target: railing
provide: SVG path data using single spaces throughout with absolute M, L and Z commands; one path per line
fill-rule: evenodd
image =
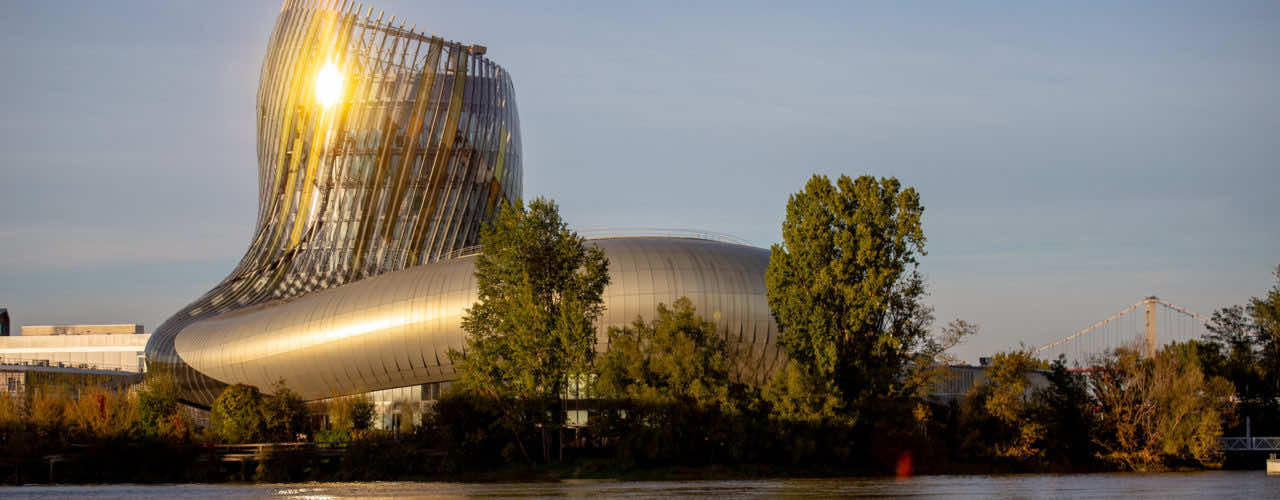
M 59 368 L 78 369 L 105 371 L 113 371 L 134 373 L 138 373 L 139 365 L 127 365 L 103 363 L 87 363 L 67 361 L 57 361 L 45 359 L 17 358 L 7 358 L 0 355 L 0 365 Z
M 1224 451 L 1280 451 L 1280 437 L 1222 437 L 1218 439 L 1220 445 L 1220 449 Z
M 650 228 L 589 228 L 578 231 L 579 235 L 587 239 L 597 239 L 639 237 L 687 238 L 714 241 L 749 246 L 754 246 L 751 242 L 731 235 L 701 230 Z M 465 257 L 482 253 L 482 248 L 479 244 L 456 249 L 441 254 L 438 260 L 445 260 Z
M 260 459 L 269 456 L 274 453 L 289 451 L 303 451 L 322 456 L 339 456 L 345 453 L 347 449 L 346 443 L 284 442 L 276 443 L 230 444 L 215 446 L 220 461 L 242 461 L 250 459 Z
M 344 455 L 348 450 L 348 442 L 281 442 L 274 443 L 230 444 L 218 445 L 214 447 L 218 460 L 224 462 L 242 462 L 248 460 L 260 460 L 268 458 L 275 454 L 287 452 L 301 453 L 324 457 L 335 457 Z M 423 455 L 437 458 L 446 456 L 444 449 L 424 450 Z
M 714 241 L 749 246 L 753 246 L 751 242 L 731 235 L 709 231 L 692 229 L 658 228 L 588 228 L 577 231 L 579 235 L 589 239 L 619 238 L 634 237 L 653 237 L 686 238 Z
M 452 259 L 474 255 L 481 253 L 481 246 L 477 245 L 469 246 L 460 248 L 441 254 L 439 260 L 443 260 Z

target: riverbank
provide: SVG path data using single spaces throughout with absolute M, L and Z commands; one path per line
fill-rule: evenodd
M 1110 473 L 1117 471 L 1036 470 L 1009 464 L 934 462 L 913 465 L 909 458 L 894 464 L 837 465 L 833 464 L 635 464 L 604 458 L 572 458 L 548 464 L 462 465 L 452 463 L 438 450 L 418 448 L 394 442 L 364 443 L 358 441 L 348 444 L 341 454 L 331 449 L 275 447 L 259 453 L 230 460 L 214 446 L 124 446 L 81 450 L 77 453 L 46 456 L 41 460 L 17 463 L 7 460 L 1 463 L 7 484 L 152 483 L 335 483 L 357 481 L 393 481 L 487 483 L 525 482 L 546 483 L 569 481 L 735 481 L 786 478 L 879 478 L 930 475 L 951 476 L 1025 474 Z M 1226 461 L 1231 468 L 1261 472 L 1265 459 L 1264 455 L 1252 456 Z M 1177 472 L 1195 472 L 1207 469 L 1186 467 Z

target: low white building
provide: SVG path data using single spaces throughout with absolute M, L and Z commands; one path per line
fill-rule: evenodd
M 145 371 L 144 349 L 151 334 L 143 333 L 143 325 L 130 324 L 126 325 L 75 325 L 23 326 L 21 336 L 0 336 L 0 365 L 44 366 L 139 373 Z

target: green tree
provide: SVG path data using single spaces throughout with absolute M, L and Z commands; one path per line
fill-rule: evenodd
M 810 369 L 799 363 L 789 362 L 770 379 L 763 391 L 764 400 L 771 404 L 775 414 L 788 420 L 813 424 L 839 421 L 844 414 L 845 402 L 841 392 L 830 379 L 814 375 Z
M 1234 305 L 1214 312 L 1211 320 L 1206 326 L 1210 333 L 1205 337 L 1204 341 L 1195 344 L 1202 368 L 1207 374 L 1221 376 L 1232 382 L 1238 395 L 1247 401 L 1262 396 L 1267 386 L 1264 380 L 1265 374 L 1261 363 L 1262 333 L 1244 306 Z
M 262 441 L 265 433 L 265 423 L 263 419 L 262 394 L 256 387 L 244 384 L 236 384 L 227 387 L 215 400 L 210 411 L 210 430 L 219 441 L 226 443 L 246 443 Z
M 349 420 L 353 429 L 357 431 L 363 431 L 371 428 L 375 411 L 375 406 L 372 400 L 366 395 L 362 394 L 353 398 L 350 408 L 350 415 Z
M 548 424 L 559 428 L 565 422 L 562 406 L 557 404 L 570 378 L 587 375 L 594 360 L 596 337 L 595 323 L 603 312 L 603 290 L 608 283 L 607 260 L 602 250 L 588 244 L 564 223 L 554 202 L 539 197 L 525 208 L 522 202 L 504 206 L 492 225 L 485 227 L 480 236 L 483 252 L 476 260 L 477 302 L 465 312 L 461 325 L 468 334 L 464 351 L 450 350 L 449 355 L 457 370 L 459 387 L 495 398 L 513 401 L 515 407 L 531 407 L 530 411 L 513 411 L 508 424 L 514 432 L 534 425 L 517 414 L 537 419 L 549 408 L 554 415 Z
M 681 297 L 669 307 L 659 303 L 656 319 L 649 324 L 638 317 L 629 327 L 611 327 L 608 332 L 610 349 L 601 360 L 596 388 L 601 396 L 658 403 L 690 403 L 701 406 L 733 407 L 729 398 L 733 360 L 727 341 L 716 330 L 715 324 L 698 316 L 692 303 L 687 297 Z
M 1051 464 L 1067 468 L 1086 469 L 1092 467 L 1099 450 L 1093 440 L 1096 424 L 1093 412 L 1096 404 L 1089 389 L 1087 376 L 1068 370 L 1064 356 L 1060 356 L 1052 365 L 1047 377 L 1049 385 L 1035 392 L 1039 410 L 1034 418 L 1043 423 L 1047 438 L 1044 444 L 1046 460 Z
M 789 197 L 782 229 L 783 242 L 773 246 L 766 276 L 768 303 L 782 331 L 779 344 L 802 371 L 823 380 L 830 380 L 845 400 L 844 409 L 856 412 L 874 408 L 888 399 L 907 399 L 919 391 L 903 383 L 916 350 L 927 340 L 931 313 L 921 300 L 925 293 L 924 280 L 916 270 L 919 256 L 924 255 L 925 238 L 921 224 L 923 208 L 914 188 L 902 189 L 897 179 L 862 176 L 854 179 L 841 175 L 834 186 L 826 176 L 813 176 L 802 191 Z
M 164 372 L 155 371 L 147 373 L 145 382 L 136 394 L 137 420 L 140 432 L 144 435 L 153 437 L 168 436 L 172 434 L 174 420 L 179 417 L 179 390 L 172 377 Z
M 1280 266 L 1274 272 L 1277 281 L 1264 297 L 1256 297 L 1251 299 L 1248 307 L 1248 311 L 1255 326 L 1256 343 L 1260 351 L 1261 373 L 1261 378 L 1266 381 L 1266 390 L 1264 394 L 1269 401 L 1280 395 Z
M 271 441 L 294 441 L 298 434 L 305 434 L 309 432 L 309 417 L 306 405 L 301 397 L 287 387 L 283 379 L 276 384 L 274 393 L 263 397 L 262 408 L 265 436 Z

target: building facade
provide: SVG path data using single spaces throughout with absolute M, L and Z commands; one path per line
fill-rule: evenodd
M 266 388 L 280 380 L 309 400 L 368 392 L 431 399 L 454 377 L 447 350 L 464 346 L 460 316 L 475 300 L 474 264 L 479 232 L 501 205 L 522 195 L 521 143 L 513 83 L 507 72 L 484 57 L 486 49 L 429 36 L 370 9 L 320 7 L 311 2 L 284 2 L 263 62 L 258 97 L 259 213 L 253 240 L 238 267 L 221 283 L 167 320 L 155 331 L 145 353 L 152 366 L 174 373 L 188 402 L 207 407 L 226 384 L 246 383 Z M 606 328 L 656 314 L 656 306 L 688 295 L 701 314 L 716 322 L 726 336 L 745 347 L 749 376 L 762 377 L 782 362 L 774 343 L 778 333 L 764 298 L 764 274 L 769 252 L 755 247 L 697 238 L 635 237 L 592 239 L 609 257 L 612 283 L 606 290 L 600 341 Z
M 144 350 L 151 335 L 143 333 L 142 325 L 127 324 L 123 325 L 46 325 L 38 326 L 24 325 L 21 329 L 23 335 L 0 337 L 0 365 L 19 366 L 35 366 L 82 369 L 100 371 L 139 373 L 145 372 Z
M 89 325 L 22 325 L 21 336 L 48 336 L 71 335 L 131 335 L 144 333 L 144 327 L 140 324 L 111 324 Z

